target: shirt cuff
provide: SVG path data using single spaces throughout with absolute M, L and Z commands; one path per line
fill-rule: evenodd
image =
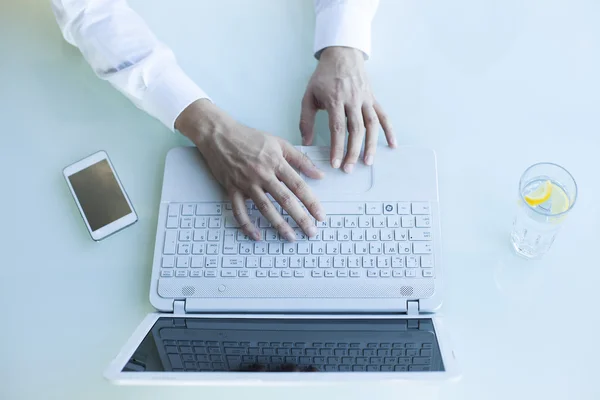
M 372 16 L 366 15 L 364 8 L 349 4 L 338 4 L 327 8 L 318 13 L 316 17 L 316 24 L 314 50 L 315 57 L 319 59 L 321 53 L 326 47 L 337 46 L 349 47 L 357 49 L 364 53 L 365 59 L 369 58 L 371 47 L 371 26 Z
M 171 66 L 162 73 L 155 84 L 148 88 L 144 96 L 143 107 L 148 113 L 159 120 L 172 131 L 175 131 L 175 122 L 178 116 L 192 103 L 199 99 L 206 98 L 210 100 L 206 93 L 191 80 L 177 64 Z

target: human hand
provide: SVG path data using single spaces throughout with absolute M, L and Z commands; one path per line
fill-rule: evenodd
M 331 136 L 331 166 L 338 169 L 342 164 L 344 172 L 351 173 L 358 159 L 366 131 L 364 161 L 368 166 L 373 164 L 378 138 L 378 125 L 382 126 L 389 146 L 395 148 L 396 144 L 391 124 L 382 109 L 373 96 L 364 66 L 363 53 L 359 50 L 347 47 L 329 47 L 322 51 L 318 65 L 309 82 L 302 103 L 302 110 L 300 120 L 300 129 L 304 145 L 309 145 L 313 142 L 315 117 L 318 110 L 327 110 L 329 117 L 329 125 Z M 347 151 L 344 158 L 344 147 L 346 139 L 346 126 L 349 133 Z
M 317 234 L 316 225 L 294 197 L 299 199 L 306 208 L 317 220 L 322 221 L 325 215 L 319 202 L 307 184 L 293 168 L 294 166 L 310 178 L 319 179 L 323 177 L 323 173 L 311 162 L 309 158 L 284 140 L 240 124 L 208 100 L 203 99 L 195 102 L 186 108 L 176 120 L 175 127 L 194 142 L 202 154 L 213 174 L 227 192 L 232 202 L 233 213 L 242 230 L 254 240 L 260 240 L 260 231 L 251 223 L 245 204 L 245 198 L 251 198 L 260 212 L 283 237 L 290 241 L 295 240 L 295 233 L 282 217 L 265 193 L 269 193 L 289 214 L 310 238 Z

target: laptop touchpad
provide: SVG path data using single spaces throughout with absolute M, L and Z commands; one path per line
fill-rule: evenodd
M 360 159 L 351 174 L 347 174 L 340 169 L 335 169 L 330 166 L 329 158 L 329 154 L 326 154 L 326 158 L 320 157 L 310 153 L 309 155 L 316 166 L 325 173 L 325 178 L 318 180 L 312 179 L 305 177 L 306 181 L 313 190 L 317 196 L 321 193 L 352 194 L 358 194 L 367 192 L 372 187 L 373 181 L 373 166 L 366 166 Z

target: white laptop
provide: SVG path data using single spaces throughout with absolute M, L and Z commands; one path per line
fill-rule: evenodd
M 181 147 L 169 151 L 166 161 L 150 290 L 150 301 L 158 311 L 147 316 L 104 374 L 109 380 L 125 384 L 229 384 L 331 382 L 366 380 L 447 379 L 458 376 L 454 354 L 440 317 L 435 314 L 442 302 L 442 267 L 439 205 L 435 153 L 418 147 L 379 148 L 374 166 L 357 165 L 351 175 L 329 168 L 329 148 L 299 146 L 327 175 L 322 181 L 306 179 L 324 206 L 327 216 L 316 238 L 307 238 L 288 215 L 281 211 L 298 234 L 295 242 L 283 241 L 251 204 L 247 203 L 251 218 L 262 231 L 263 242 L 252 242 L 237 227 L 227 197 L 195 148 Z

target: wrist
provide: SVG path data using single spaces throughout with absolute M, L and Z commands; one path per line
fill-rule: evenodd
M 213 136 L 214 132 L 222 129 L 220 128 L 228 122 L 228 118 L 226 114 L 208 99 L 199 99 L 188 106 L 177 118 L 175 122 L 175 128 L 197 145 L 200 148 L 204 147 L 203 143 Z
M 323 61 L 327 62 L 328 61 L 342 58 L 345 59 L 351 59 L 359 61 L 364 63 L 364 53 L 356 48 L 340 46 L 332 46 L 324 49 L 321 53 L 319 60 L 320 62 Z

